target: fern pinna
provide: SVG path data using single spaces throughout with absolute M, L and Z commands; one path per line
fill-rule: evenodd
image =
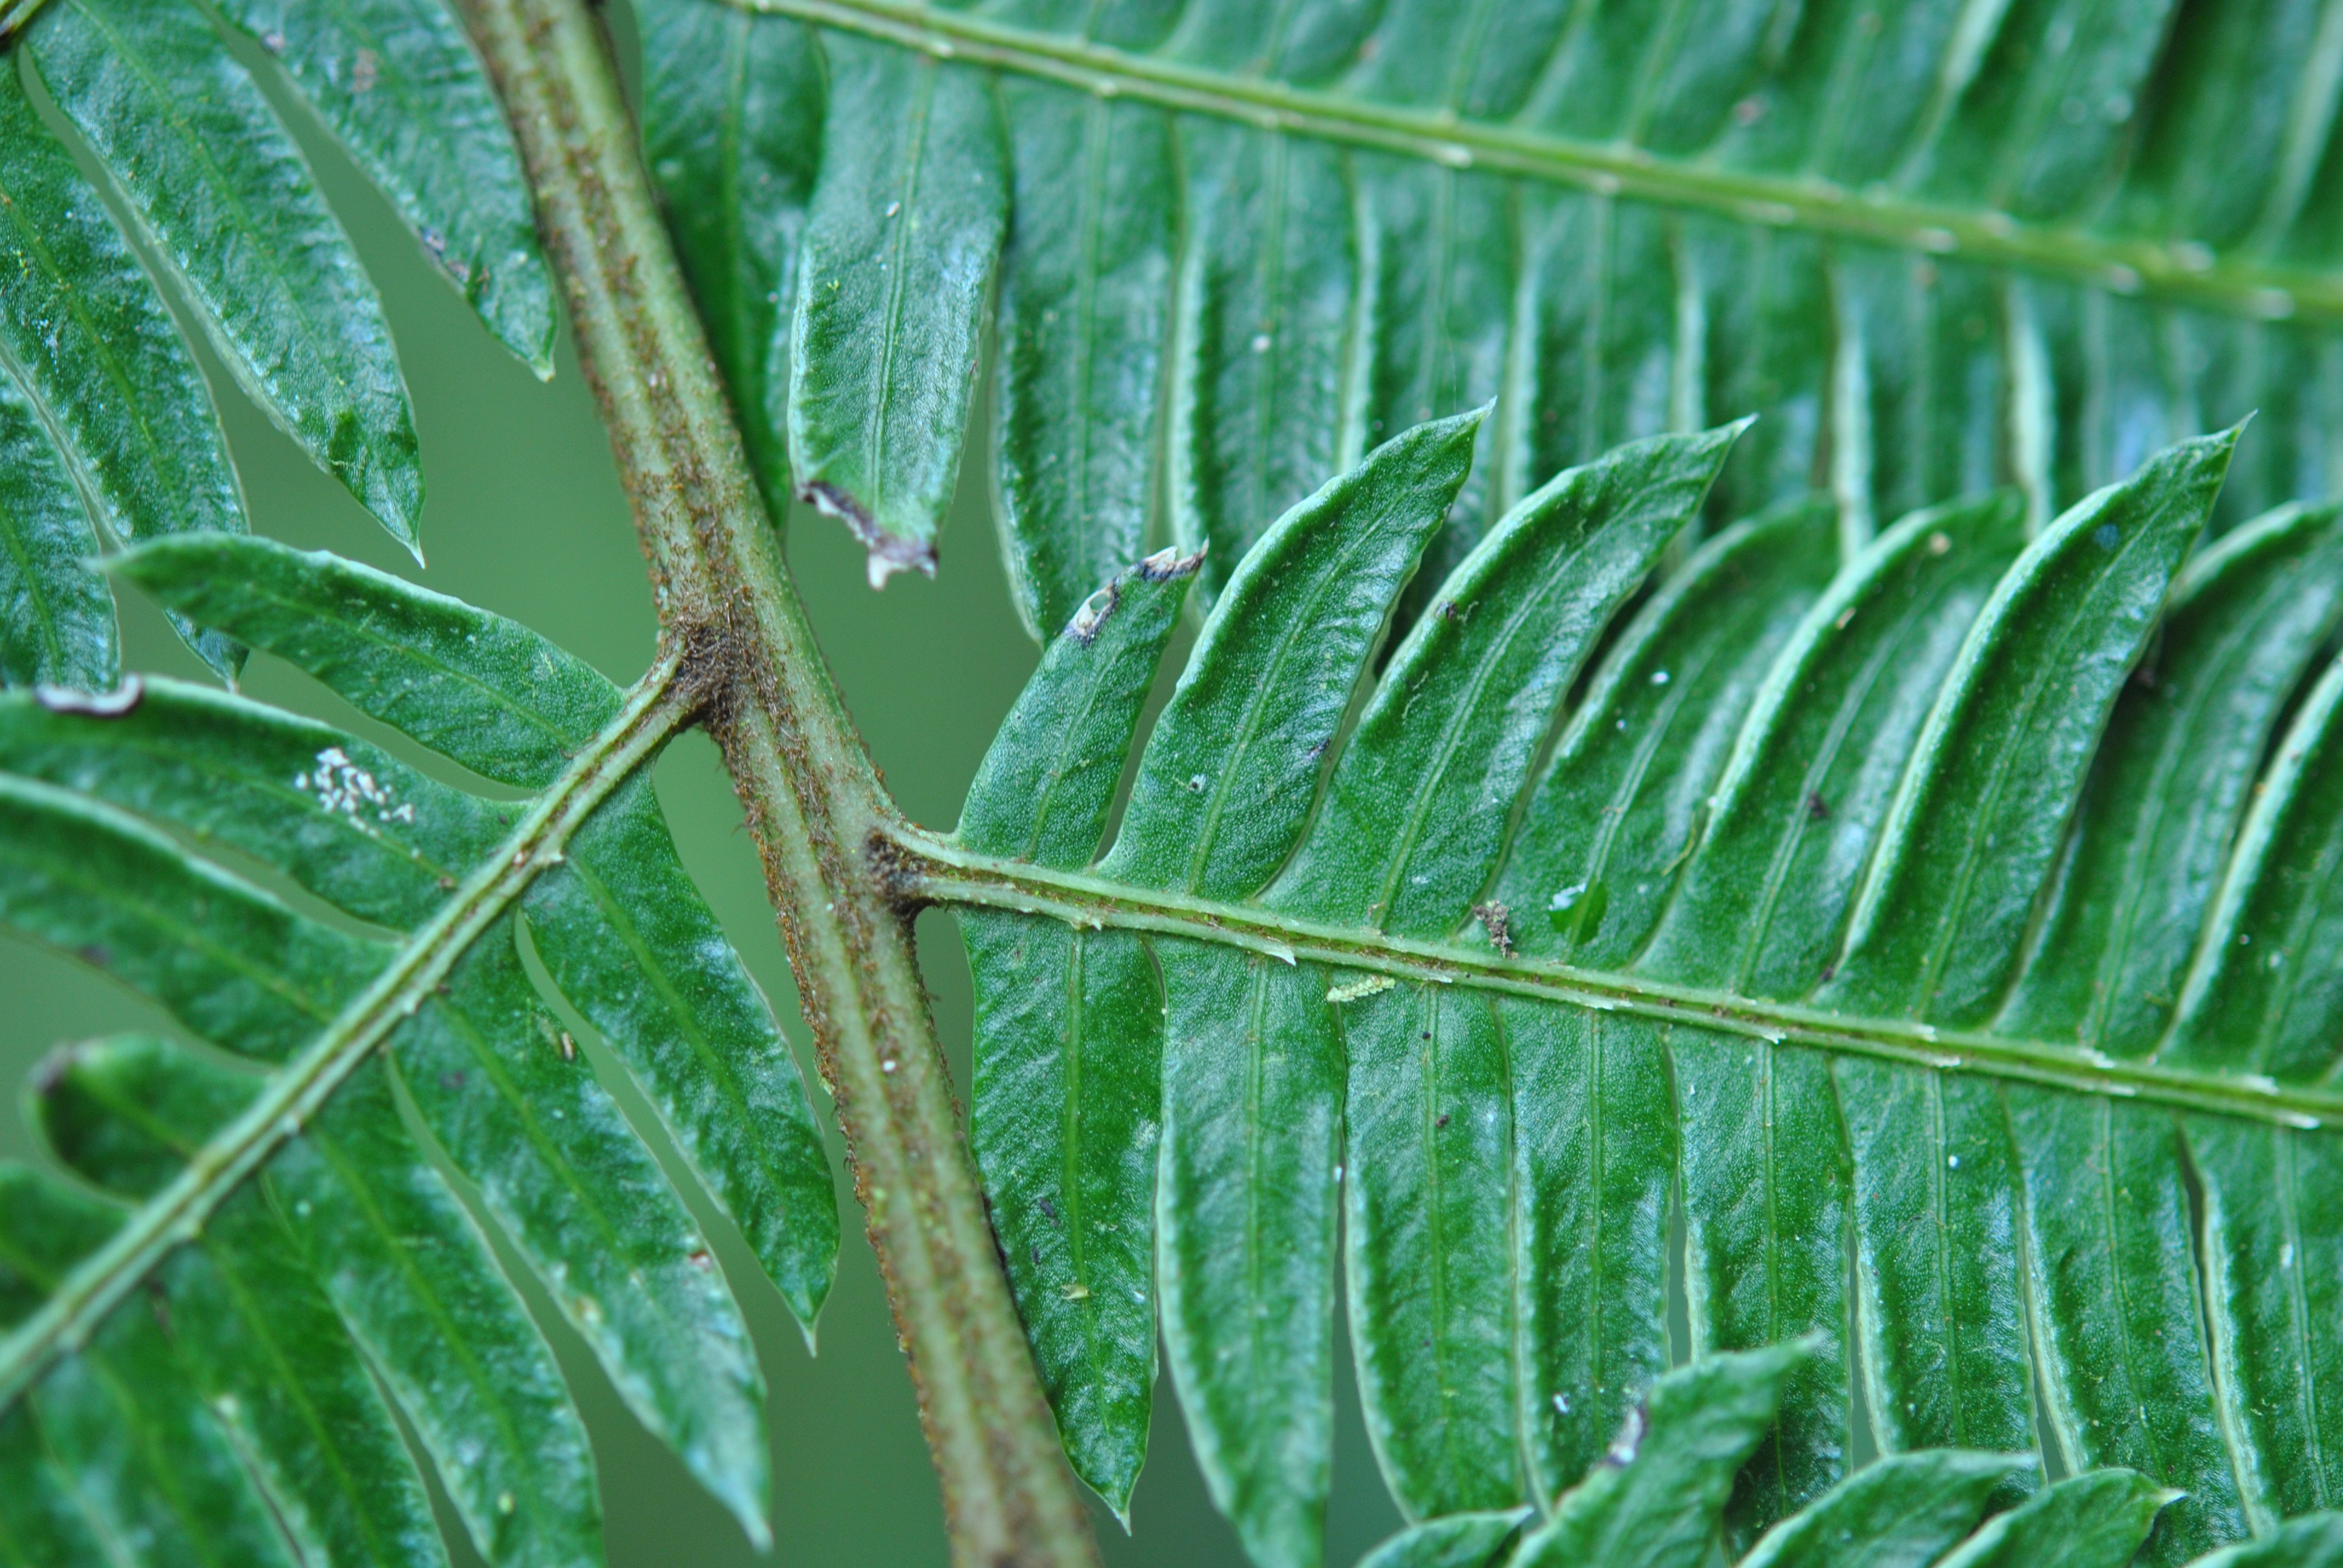
M 1691 1341 L 1672 1352 L 1708 1357 L 1803 1336 L 1775 1376 L 1781 1415 L 1742 1470 L 1726 1513 L 1729 1538 L 1745 1546 L 1847 1474 L 1859 1398 L 1878 1446 L 1890 1453 L 1943 1446 L 2042 1456 L 2056 1473 L 2126 1466 L 2182 1493 L 2163 1508 L 2149 1558 L 2179 1563 L 2324 1502 L 2336 1345 L 2329 1081 L 2341 994 L 2322 869 L 2338 820 L 2316 783 L 2343 673 L 2320 668 L 2343 604 L 2334 509 L 2280 508 L 2191 555 L 2212 511 L 2236 432 L 2173 447 L 2028 538 L 2015 496 L 1912 514 L 1833 570 L 1833 515 L 1803 502 L 1738 522 L 1664 569 L 1738 428 L 1631 444 L 1527 497 L 1428 598 L 1344 729 L 1394 601 L 1465 477 L 1480 414 L 1419 428 L 1286 514 L 1232 572 L 1141 754 L 1118 831 L 1102 846 L 1124 755 L 1195 562 L 1158 558 L 1117 579 L 1078 615 L 1046 656 L 977 780 L 956 839 L 914 847 L 921 891 L 984 907 L 961 913 L 978 991 L 975 1134 L 1012 1279 L 1080 1473 L 1112 1502 L 1126 1499 L 1144 1449 L 1157 1322 L 1208 1477 L 1259 1563 L 1316 1562 L 1328 1464 L 1338 1269 L 1370 1431 L 1394 1496 L 1411 1518 L 1544 1508 L 1594 1472 L 1668 1365 L 1671 1208 L 1681 1213 Z M 1566 1505 L 1506 1562 L 1584 1559 L 1535 1544 L 1561 1527 Z M 2001 1496 L 2039 1485 L 2036 1460 L 1994 1473 Z
M 1081 1478 L 1127 1510 L 1163 1345 L 1212 1496 L 1262 1568 L 1316 1568 L 1342 1300 L 1375 1457 L 1407 1523 L 1376 1565 L 2336 1563 L 2343 1234 L 2333 1142 L 2338 568 L 2337 455 L 2334 8 L 2298 4 L 1489 5 L 644 0 L 641 147 L 599 23 L 578 0 L 7 0 L 0 36 L 0 921 L 144 992 L 180 1030 L 61 1047 L 26 1091 L 41 1164 L 0 1170 L 0 1562 L 441 1563 L 427 1477 L 490 1563 L 591 1563 L 604 1553 L 588 1435 L 533 1312 L 574 1329 L 640 1423 L 762 1544 L 769 1534 L 763 1382 L 731 1290 L 657 1141 L 809 1324 L 840 1242 L 822 1138 L 781 1032 L 676 859 L 648 773 L 667 738 L 708 721 L 748 806 L 920 1388 L 961 1559 L 1080 1564 L 1095 1555 L 1031 1373 Z M 423 496 L 415 423 L 380 303 L 276 103 L 347 153 L 504 347 L 549 373 L 557 271 L 652 563 L 663 652 L 627 692 L 515 624 L 361 567 L 252 540 L 205 367 L 231 381 L 411 550 Z M 949 837 L 900 820 L 823 672 L 771 526 L 795 497 L 855 529 L 873 578 L 924 568 L 980 416 L 1019 612 L 1053 639 Z M 151 593 L 213 673 L 277 656 L 468 779 L 462 789 L 338 728 L 163 677 L 121 678 L 113 583 Z M 922 903 L 956 907 L 979 992 L 970 1172 L 907 934 Z M 1202 630 L 1121 791 L 1138 727 L 1191 594 Z
M 595 1026 L 794 1311 L 809 1325 L 829 1287 L 839 1235 L 830 1169 L 795 1062 L 772 1017 L 678 861 L 643 769 L 697 700 L 684 659 L 664 658 L 630 694 L 518 625 L 337 559 L 215 534 L 147 546 L 118 568 L 200 628 L 285 658 L 372 717 L 521 799 L 490 799 L 437 781 L 353 736 L 236 697 L 151 678 L 95 699 L 45 687 L 0 699 L 0 919 L 141 990 L 224 1057 L 145 1035 L 65 1047 L 39 1070 L 27 1103 L 50 1151 L 85 1187 L 16 1167 L 0 1174 L 0 1278 L 12 1332 L 0 1353 L 9 1409 L 0 1430 L 0 1552 L 17 1563 L 428 1563 L 444 1560 L 422 1485 L 376 1380 L 407 1416 L 478 1548 L 498 1564 L 599 1560 L 598 1490 L 585 1433 L 546 1342 L 438 1164 L 460 1173 L 640 1421 L 761 1541 L 769 1481 L 760 1373 L 738 1311 L 698 1223 L 532 980 L 525 951 L 555 993 Z M 302 910 L 238 870 L 253 860 L 317 903 Z
M 1442 578 L 1490 525 L 1553 474 L 1628 439 L 1765 413 L 1716 486 L 1715 521 L 1827 489 L 1852 539 L 1916 507 L 2004 484 L 2024 495 L 2035 526 L 2169 443 L 2259 411 L 2255 441 L 2237 454 L 2219 523 L 2332 490 L 2343 470 L 2343 383 L 2335 378 L 2338 24 L 2301 0 L 1783 5 L 1765 0 L 642 0 L 645 146 L 763 487 L 843 518 L 870 547 L 872 574 L 933 566 L 958 461 L 986 468 L 1020 610 L 1043 638 L 1162 529 L 1188 553 L 1208 545 L 1202 598 L 1283 510 L 1402 428 L 1495 398 L 1483 453 L 1427 558 Z

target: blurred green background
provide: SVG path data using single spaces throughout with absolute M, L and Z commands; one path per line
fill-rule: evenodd
M 375 195 L 289 106 L 283 106 L 380 287 L 402 354 L 423 446 L 428 497 L 422 525 L 428 568 L 419 567 L 207 363 L 257 532 L 305 548 L 328 548 L 522 620 L 626 683 L 648 663 L 656 628 L 639 555 L 607 442 L 565 337 L 557 377 L 543 385 L 495 345 Z M 832 1124 L 847 1241 L 815 1354 L 729 1229 L 693 1194 L 756 1333 L 769 1389 L 775 1547 L 764 1559 L 619 1404 L 598 1369 L 539 1294 L 531 1301 L 570 1374 L 597 1444 L 613 1568 L 774 1563 L 847 1568 L 946 1562 L 940 1505 L 873 1260 L 848 1190 Z M 882 594 L 866 588 L 860 550 L 838 525 L 803 509 L 788 519 L 789 556 L 831 668 L 890 789 L 915 820 L 947 828 L 991 734 L 1038 658 L 1009 606 L 979 457 L 972 457 L 942 537 L 939 578 L 897 578 Z M 742 816 L 710 744 L 697 733 L 679 740 L 660 764 L 657 782 L 684 857 L 778 1010 L 811 1081 L 811 1055 Z M 61 956 L 0 934 L 0 1075 L 15 1083 L 56 1043 L 126 1029 L 170 1030 L 159 1011 Z M 1100 1542 L 1115 1566 L 1241 1564 L 1233 1534 L 1210 1506 L 1164 1376 L 1131 1536 L 1100 1508 Z M 1400 1523 L 1382 1491 L 1346 1377 L 1338 1380 L 1339 1433 L 1328 1561 L 1350 1563 Z M 966 1088 L 970 1011 L 968 975 L 949 917 L 930 912 L 918 932 L 957 1082 Z M 458 777 L 269 658 L 256 656 L 244 683 L 248 693 L 350 727 L 447 777 Z M 124 596 L 126 665 L 196 679 L 204 676 L 149 604 Z M 19 1118 L 0 1115 L 0 1156 L 38 1159 Z

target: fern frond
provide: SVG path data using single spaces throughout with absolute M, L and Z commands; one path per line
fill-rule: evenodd
M 928 561 L 969 421 L 980 327 L 998 294 L 999 340 L 987 459 L 1019 606 L 1041 638 L 1143 548 L 1158 511 L 1183 552 L 1210 544 L 1206 599 L 1269 521 L 1377 442 L 1440 411 L 1499 399 L 1488 457 L 1461 492 L 1431 562 L 1435 581 L 1542 478 L 1626 440 L 1756 409 L 1767 415 L 1718 484 L 1719 521 L 1822 490 L 1851 553 L 1884 521 L 1952 495 L 2016 487 L 2035 526 L 2173 440 L 2261 411 L 2223 507 L 2223 526 L 2333 486 L 2343 417 L 2323 365 L 2343 303 L 2328 188 L 2338 167 L 2333 27 L 2310 7 L 2244 5 L 1816 6 L 1494 4 L 939 6 L 901 0 L 659 0 L 644 5 L 648 129 L 683 253 L 772 494 L 787 477 L 873 545 L 873 572 Z
M 531 792 L 500 802 L 437 781 L 359 739 L 240 698 L 153 678 L 96 699 L 45 690 L 0 700 L 0 922 L 76 955 L 154 1000 L 221 1056 L 143 1036 L 65 1048 L 39 1073 L 29 1104 L 50 1152 L 104 1198 L 22 1168 L 7 1173 L 0 1253 L 10 1332 L 0 1343 L 7 1526 L 60 1532 L 26 1561 L 102 1561 L 108 1532 L 137 1535 L 137 1552 L 333 1563 L 442 1561 L 421 1488 L 370 1373 L 413 1423 L 481 1553 L 499 1564 L 597 1562 L 601 1552 L 592 1460 L 558 1368 L 477 1225 L 434 1168 L 444 1159 L 597 1356 L 624 1401 L 759 1542 L 767 1539 L 763 1383 L 740 1316 L 699 1227 L 524 967 L 532 953 L 552 989 L 600 1032 L 790 1306 L 809 1326 L 830 1282 L 839 1234 L 829 1166 L 796 1065 L 769 1010 L 677 859 L 645 769 L 697 700 L 671 656 L 631 695 L 516 624 L 332 558 L 216 534 L 149 545 L 119 560 L 119 570 L 196 623 L 288 659 L 358 708 L 481 777 Z M 221 854 L 259 864 L 323 908 L 313 913 L 254 882 Z
M 206 385 L 166 299 L 187 311 L 239 387 L 410 550 L 418 552 L 423 477 L 407 393 L 376 291 L 292 136 L 223 30 L 198 6 L 117 0 L 59 0 L 6 19 L 11 65 L 0 85 L 0 442 L 8 453 L 9 492 L 0 498 L 0 681 L 104 690 L 119 672 L 112 601 L 94 559 L 109 545 L 246 528 L 242 497 Z M 284 80 L 390 199 L 432 258 L 498 338 L 543 377 L 551 371 L 554 303 L 527 186 L 501 110 L 454 16 L 437 0 L 357 0 L 333 6 L 233 0 L 221 12 L 278 63 Z M 174 616 L 191 648 L 231 679 L 244 650 Z M 104 194 L 76 166 L 70 142 L 100 166 Z M 109 204 L 126 216 L 136 245 L 116 226 Z
M 2322 1503 L 2328 1477 L 2332 1160 L 2337 1004 L 2324 865 L 2338 818 L 2321 763 L 2341 682 L 2313 673 L 2343 608 L 2336 510 L 2282 508 L 2197 553 L 2237 433 L 2184 442 L 2025 538 L 2023 499 L 2008 494 L 1914 513 L 1831 572 L 1829 508 L 1794 503 L 1722 530 L 1670 573 L 1665 546 L 1697 516 L 1739 428 L 1638 442 L 1557 477 L 1494 526 L 1372 678 L 1373 656 L 1404 586 L 1464 483 L 1479 414 L 1411 430 L 1286 514 L 1233 570 L 1145 748 L 1111 845 L 1112 792 L 1190 562 L 1153 561 L 1115 581 L 1053 643 L 974 784 L 957 841 L 906 839 L 922 895 L 960 905 L 978 1001 L 974 1134 L 1018 1296 L 1077 1470 L 1120 1505 L 1141 1459 L 1157 1321 L 1212 1493 L 1263 1565 L 1314 1564 L 1327 1483 L 1337 1239 L 1363 1402 L 1386 1481 L 1411 1519 L 1541 1513 L 1592 1473 L 1670 1364 L 1669 1289 L 1687 1295 L 1696 1359 L 1806 1337 L 1734 1474 L 1727 1537 L 1743 1549 L 1846 1477 L 1859 1390 L 1882 1447 L 2045 1454 L 1986 1483 L 2007 1503 L 2056 1474 L 2119 1465 L 2174 1490 L 2145 1560 L 2177 1563 Z

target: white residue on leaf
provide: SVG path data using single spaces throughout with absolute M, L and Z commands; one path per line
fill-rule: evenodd
M 317 754 L 312 769 L 297 775 L 292 783 L 297 789 L 315 794 L 321 810 L 342 816 L 368 834 L 374 832 L 378 825 L 414 823 L 413 804 L 396 801 L 392 792 L 364 768 L 357 764 L 337 746 L 328 746 Z
M 1091 595 L 1077 611 L 1068 626 L 1068 634 L 1080 643 L 1087 644 L 1093 640 L 1100 628 L 1117 607 L 1120 596 L 1118 585 L 1111 582 Z

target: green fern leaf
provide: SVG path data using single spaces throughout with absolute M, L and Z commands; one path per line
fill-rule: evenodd
M 500 105 L 473 57 L 456 15 L 433 0 L 349 0 L 329 7 L 287 0 L 230 0 L 221 12 L 282 64 L 287 78 L 397 207 L 407 225 L 498 339 L 544 379 L 552 376 L 555 322 L 551 281 L 538 246 L 533 206 Z
M 245 1065 L 233 1069 L 158 1039 L 112 1040 L 65 1050 L 40 1075 L 30 1103 L 50 1151 L 116 1202 L 100 1206 L 30 1171 L 8 1176 L 24 1214 L 0 1240 L 15 1331 L 0 1346 L 14 1432 L 0 1460 L 31 1521 L 89 1515 L 206 1553 L 249 1551 L 252 1561 L 440 1562 L 422 1490 L 360 1355 L 416 1426 L 480 1550 L 497 1563 L 598 1561 L 598 1508 L 585 1435 L 548 1352 L 474 1224 L 400 1124 L 402 1100 L 643 1421 L 760 1542 L 767 1537 L 763 1386 L 743 1323 L 698 1224 L 522 967 L 520 925 L 557 993 L 601 1030 L 699 1178 L 809 1326 L 828 1289 L 839 1237 L 828 1163 L 796 1066 L 767 1007 L 682 869 L 641 769 L 682 716 L 672 658 L 633 697 L 515 624 L 333 558 L 214 534 L 158 542 L 121 558 L 122 572 L 196 622 L 292 661 L 361 709 L 482 776 L 536 792 L 498 803 L 437 781 L 358 739 L 239 698 L 152 678 L 102 699 L 24 694 L 0 699 L 0 921 L 95 963 Z M 363 935 L 302 911 L 214 858 L 213 845 L 236 851 L 365 927 Z
M 1151 565 L 1100 595 L 1053 645 L 979 776 L 958 842 L 913 839 L 929 896 L 962 904 L 978 997 L 976 1137 L 1019 1297 L 1078 1471 L 1120 1503 L 1143 1454 L 1153 1300 L 1212 1494 L 1263 1565 L 1314 1564 L 1325 1493 L 1337 1226 L 1362 1397 L 1386 1482 L 1412 1520 L 1540 1510 L 1521 1560 L 1565 1530 L 1557 1503 L 1640 1419 L 1671 1360 L 1667 1300 L 1679 1266 L 1698 1356 L 1798 1341 L 1715 1499 L 1735 1548 L 1806 1561 L 1784 1525 L 1846 1477 L 1859 1385 L 1884 1448 L 2055 1454 L 1959 1473 L 1922 1563 L 2064 1467 L 2129 1469 L 2168 1489 L 2146 1561 L 2187 1562 L 2324 1496 L 2322 1376 L 2334 1338 L 2292 1279 L 2327 1277 L 2332 1000 L 2320 866 L 2337 810 L 2315 789 L 2337 679 L 2308 681 L 2343 591 L 2332 511 L 2283 508 L 2183 564 L 2214 509 L 2236 433 L 2177 446 L 2026 541 L 2016 496 L 1916 512 L 1831 574 L 1828 511 L 1795 504 L 1723 530 L 1670 574 L 1663 546 L 1695 518 L 1736 431 L 1642 442 L 1561 477 L 1513 511 L 1440 587 L 1346 721 L 1402 585 L 1457 495 L 1477 416 L 1410 431 L 1283 518 L 1234 570 L 1142 752 L 1118 837 L 1098 856 L 1121 750 L 1169 629 Z M 1896 1532 L 1867 1523 L 1798 1529 L 1882 1543 Z M 1892 1466 L 1866 1483 L 1926 1513 Z
M 253 83 L 197 10 L 64 0 L 46 8 L 25 39 L 44 86 L 100 156 L 156 246 L 201 311 L 208 332 L 241 386 L 404 543 L 413 548 L 423 493 L 411 413 L 379 304 L 347 238 L 312 185 L 303 158 Z
M 1020 611 L 1043 638 L 1163 528 L 1185 551 L 1209 545 L 1205 599 L 1270 520 L 1383 438 L 1443 411 L 1500 398 L 1490 457 L 1459 493 L 1425 588 L 1544 477 L 1628 439 L 1765 410 L 1716 491 L 1718 521 L 1827 490 L 1850 552 L 1883 521 L 1950 496 L 2015 486 L 2035 527 L 2166 444 L 2260 409 L 2263 422 L 2230 480 L 2224 526 L 2331 483 L 2339 412 L 2321 364 L 2337 315 L 2332 41 L 2311 6 L 1803 6 L 1491 3 L 927 5 L 904 0 L 656 0 L 645 35 L 653 123 L 669 144 L 754 146 L 753 164 L 820 176 L 724 186 L 722 236 L 704 220 L 706 184 L 687 163 L 659 171 L 709 301 L 748 280 L 809 316 L 746 320 L 726 362 L 754 441 L 789 447 L 799 487 L 860 528 L 880 570 L 928 557 L 962 442 L 987 275 L 998 266 L 1000 336 L 987 455 Z M 1007 149 L 986 115 L 928 120 L 918 156 L 874 171 L 870 116 L 892 114 L 912 81 L 997 99 Z M 901 202 L 892 237 L 801 261 L 795 216 L 808 202 L 875 224 Z M 919 295 L 914 361 L 890 355 L 899 290 L 932 269 L 961 281 Z M 788 362 L 822 412 L 775 406 L 766 367 Z M 903 181 L 959 192 L 966 215 L 923 219 Z M 799 91 L 809 54 L 833 61 L 822 118 Z M 854 465 L 836 459 L 838 430 L 863 432 Z M 709 70 L 703 41 L 722 32 L 725 69 Z
M 0 681 L 105 690 L 119 673 L 112 602 L 91 561 L 108 545 L 246 527 L 242 499 L 206 387 L 165 296 L 186 307 L 238 385 L 411 550 L 417 550 L 423 479 L 407 392 L 374 288 L 259 85 L 201 9 L 58 0 L 22 27 L 22 68 L 0 83 L 0 242 L 10 262 L 0 283 L 0 441 L 7 444 L 12 490 L 0 512 Z M 539 372 L 550 375 L 554 315 L 550 276 L 538 247 L 528 191 L 501 109 L 454 19 L 436 0 L 367 0 L 326 8 L 252 1 L 224 9 L 271 55 L 499 339 Z M 27 70 L 96 163 L 145 244 L 135 251 L 30 97 Z M 220 632 L 201 630 L 172 611 L 173 622 L 202 659 L 232 680 L 244 650 Z
M 1688 1568 L 1711 1559 L 1715 1533 L 1733 1487 L 1733 1471 L 1758 1445 L 1797 1366 L 1815 1348 L 1812 1339 L 1758 1352 L 1720 1354 L 1663 1376 L 1592 1474 L 1557 1499 L 1546 1522 L 1518 1540 L 1523 1514 L 1457 1514 L 1428 1521 L 1383 1543 L 1361 1568 Z M 1937 1448 L 1887 1457 L 1844 1482 L 1767 1533 L 1738 1563 L 1739 1568 L 1967 1568 L 1986 1563 L 2026 1562 L 2056 1568 L 2123 1568 L 2173 1497 L 2128 1470 L 2097 1470 L 2062 1482 L 1978 1526 L 1991 1493 L 2026 1457 Z
M 660 257 L 591 239 L 662 340 L 653 401 L 704 471 L 682 508 L 809 501 L 860 538 L 872 580 L 930 570 L 978 409 L 1016 608 L 1047 648 L 948 839 L 871 818 L 857 921 L 955 905 L 977 990 L 972 1137 L 1006 1270 L 1073 1469 L 1127 1522 L 1163 1348 L 1208 1490 L 1261 1568 L 1321 1568 L 1342 1336 L 1377 1463 L 1405 1523 L 1371 1564 L 1818 1567 L 2342 1562 L 2343 1165 L 2335 1152 L 2343 836 L 2343 508 L 2307 505 L 2338 469 L 2336 18 L 2289 5 L 1302 4 L 642 0 L 644 149 L 743 438 L 746 477 Z M 654 1147 L 670 1146 L 811 1333 L 840 1242 L 822 1138 L 781 1031 L 677 857 L 648 769 L 709 695 L 696 628 L 629 692 L 518 626 L 357 565 L 254 541 L 182 309 L 245 393 L 419 558 L 420 448 L 382 305 L 270 94 L 307 105 L 506 348 L 548 375 L 556 310 L 513 135 L 457 16 L 435 0 L 0 4 L 18 67 L 0 110 L 0 923 L 115 976 L 180 1028 L 61 1047 L 25 1096 L 47 1168 L 0 1167 L 0 1561 L 444 1564 L 423 1463 L 492 1563 L 600 1562 L 598 1481 L 570 1391 L 500 1258 L 520 1261 L 635 1415 L 767 1547 L 764 1382 L 736 1300 Z M 504 799 L 291 712 L 159 678 L 123 679 L 107 568 L 147 591 L 222 678 L 273 654 Z M 535 136 L 599 91 L 516 64 L 505 15 L 483 22 L 558 234 L 578 188 Z M 1142 744 L 1150 690 L 1192 594 L 1202 631 Z M 797 607 L 727 560 L 713 591 Z M 622 1113 L 607 1074 L 627 1075 L 661 1137 Z M 643 211 L 623 156 L 596 187 Z

